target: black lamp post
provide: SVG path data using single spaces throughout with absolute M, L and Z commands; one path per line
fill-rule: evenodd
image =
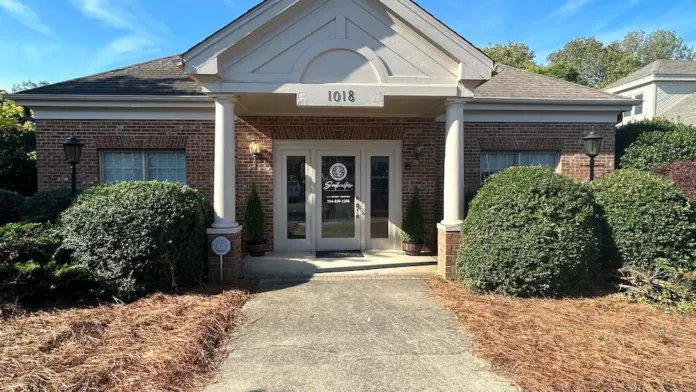
M 593 128 L 590 133 L 585 136 L 583 140 L 584 144 L 584 150 L 586 154 L 590 159 L 590 182 L 594 181 L 595 177 L 595 158 L 599 155 L 601 148 L 603 138 L 601 134 L 597 133 Z
M 79 162 L 81 157 L 81 151 L 83 146 L 82 142 L 78 139 L 73 136 L 68 139 L 64 141 L 63 145 L 66 159 L 71 166 L 72 172 L 72 196 L 75 197 L 77 193 L 76 180 L 76 166 Z

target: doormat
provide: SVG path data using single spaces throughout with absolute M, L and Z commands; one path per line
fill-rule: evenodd
M 317 251 L 315 256 L 318 258 L 347 258 L 364 257 L 363 253 L 359 250 L 346 250 L 342 251 Z

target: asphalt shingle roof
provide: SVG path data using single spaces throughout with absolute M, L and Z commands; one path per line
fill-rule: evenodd
M 174 62 L 180 56 L 170 56 L 102 73 L 49 85 L 21 92 L 20 94 L 104 95 L 176 95 L 180 96 L 203 95 L 200 84 L 186 75 Z M 500 64 L 498 73 L 476 89 L 476 97 L 495 98 L 561 99 L 612 100 L 620 100 L 624 98 L 588 87 L 518 69 Z
M 106 72 L 57 83 L 20 92 L 19 94 L 50 94 L 73 95 L 171 95 L 183 96 L 188 95 L 203 95 L 200 84 L 186 75 L 173 61 L 180 57 L 176 55 L 157 59 Z
M 696 75 L 696 61 L 682 60 L 657 60 L 605 87 L 605 89 L 611 88 L 643 78 L 654 74 L 673 75 Z
M 556 99 L 613 100 L 625 100 L 626 98 L 611 94 L 589 87 L 542 75 L 505 65 L 498 65 L 499 70 L 498 74 L 478 87 L 475 92 L 475 97 L 496 98 L 507 98 Z

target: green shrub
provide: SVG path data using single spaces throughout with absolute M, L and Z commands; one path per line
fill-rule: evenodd
M 460 278 L 473 289 L 513 295 L 528 296 L 538 295 L 555 296 L 580 293 L 590 283 L 596 271 L 601 245 L 601 227 L 590 189 L 546 168 L 534 167 L 518 167 L 509 169 L 488 178 L 471 203 L 469 213 L 462 226 L 463 240 L 458 259 L 458 269 Z
M 627 148 L 620 161 L 620 167 L 626 169 L 649 170 L 661 165 L 671 163 L 683 159 L 691 159 L 696 157 L 696 127 L 682 124 L 675 124 L 673 129 L 665 131 L 659 131 L 645 132 L 639 135 L 636 141 Z
M 206 229 L 212 221 L 212 208 L 208 200 L 191 188 L 172 183 L 154 182 L 126 182 L 98 186 L 82 193 L 71 207 L 62 214 L 61 223 L 65 238 L 63 246 L 73 251 L 74 259 L 89 268 L 105 289 L 125 299 L 134 299 L 151 292 L 172 290 L 197 284 L 201 281 L 204 271 L 207 246 Z
M 651 270 L 657 258 L 670 260 L 673 268 L 690 268 L 693 262 L 696 239 L 696 226 L 694 222 L 694 214 L 689 204 L 679 189 L 667 179 L 645 172 L 634 170 L 619 170 L 594 182 L 595 198 L 606 221 L 608 241 L 605 250 L 605 258 L 616 266 L 635 266 Z
M 643 134 L 655 132 L 666 132 L 675 130 L 686 125 L 671 122 L 667 120 L 659 118 L 655 118 L 641 121 L 633 121 L 618 127 L 616 133 L 615 150 L 617 162 L 621 162 L 626 149 L 634 143 Z
M 424 223 L 423 212 L 420 201 L 418 188 L 415 188 L 406 210 L 406 214 L 402 223 L 401 237 L 404 242 L 419 243 L 423 243 L 424 239 Z
M 24 197 L 16 192 L 0 189 L 0 225 L 13 222 L 17 222 L 21 220 L 23 213 Z
M 249 243 L 258 244 L 262 243 L 264 240 L 265 234 L 265 221 L 264 223 L 265 216 L 258 191 L 257 186 L 254 184 L 245 205 L 245 225 L 244 230 L 246 238 Z
M 71 189 L 57 189 L 53 190 L 40 191 L 26 199 L 24 206 L 24 219 L 29 221 L 36 222 L 55 221 L 61 213 L 69 207 L 73 200 Z
M 43 301 L 49 301 L 54 302 L 63 299 L 71 299 L 82 298 L 93 289 L 88 272 L 84 269 L 70 263 L 70 255 L 61 248 L 62 239 L 58 231 L 50 225 L 33 223 L 12 223 L 0 227 L 0 302 L 17 302 L 23 305 L 33 305 Z

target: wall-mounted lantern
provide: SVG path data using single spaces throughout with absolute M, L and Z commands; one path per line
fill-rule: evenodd
M 584 146 L 584 150 L 586 154 L 590 159 L 590 182 L 594 181 L 595 177 L 595 158 L 600 154 L 603 137 L 602 135 L 596 132 L 593 127 L 590 133 L 585 136 L 583 140 Z
M 257 159 L 260 155 L 261 154 L 261 150 L 256 138 L 254 137 L 251 142 L 249 146 L 249 151 L 250 153 L 253 157 L 254 164 L 256 164 Z
M 71 183 L 72 181 L 72 193 L 73 199 L 77 195 L 76 178 L 76 166 L 80 161 L 81 157 L 81 153 L 83 145 L 81 141 L 74 136 L 73 136 L 68 139 L 64 141 L 63 145 L 66 159 L 71 166 L 72 174 Z
M 420 161 L 420 158 L 424 155 L 425 151 L 425 147 L 423 143 L 420 143 L 416 145 L 414 152 L 415 156 L 417 161 Z

